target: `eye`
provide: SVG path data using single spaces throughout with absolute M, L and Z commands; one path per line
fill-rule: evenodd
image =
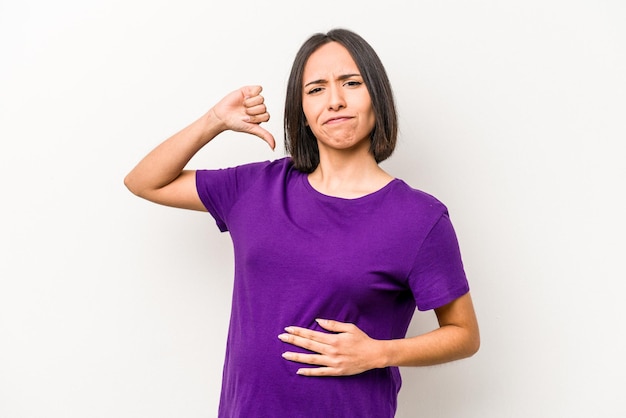
M 357 87 L 363 84 L 361 81 L 353 80 L 351 80 L 344 83 L 344 86 L 351 87 Z
M 307 91 L 307 94 L 310 95 L 318 93 L 323 90 L 322 89 L 321 87 L 315 87 Z

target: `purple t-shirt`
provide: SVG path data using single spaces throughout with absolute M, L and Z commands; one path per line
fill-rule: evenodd
M 288 157 L 271 162 L 254 163 L 221 170 L 199 170 L 196 175 L 197 190 L 202 201 L 222 231 L 229 231 L 234 245 L 235 273 L 232 307 L 225 359 L 219 417 L 313 418 L 318 417 L 394 417 L 401 380 L 398 367 L 378 369 L 347 377 L 304 377 L 296 374 L 297 369 L 308 366 L 284 360 L 280 355 L 286 351 L 304 351 L 280 341 L 277 337 L 292 325 L 323 331 L 314 320 L 321 318 L 353 323 L 375 340 L 404 338 L 415 308 L 429 310 L 441 306 L 465 294 L 469 289 L 463 268 L 457 240 L 445 206 L 433 197 L 410 187 L 397 178 L 378 191 L 356 199 L 345 199 L 324 195 L 312 188 L 306 174 L 295 169 Z

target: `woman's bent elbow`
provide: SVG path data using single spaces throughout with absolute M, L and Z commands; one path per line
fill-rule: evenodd
M 135 189 L 134 189 L 132 180 L 130 177 L 130 175 L 127 175 L 124 179 L 124 184 L 127 189 L 131 192 L 136 195 Z
M 132 175 L 128 174 L 124 179 L 124 184 L 125 186 L 130 192 L 139 197 L 144 197 L 144 193 L 142 193 L 142 188 L 138 185 L 137 181 L 134 180 Z
M 470 357 L 474 355 L 479 351 L 481 343 L 480 339 L 480 335 L 478 331 L 476 331 L 470 335 L 466 343 L 466 357 Z

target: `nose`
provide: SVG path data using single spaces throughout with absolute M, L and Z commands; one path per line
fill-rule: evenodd
M 346 104 L 344 95 L 340 85 L 333 83 L 328 88 L 329 93 L 328 100 L 328 106 L 329 110 L 334 110 L 336 111 L 346 107 Z

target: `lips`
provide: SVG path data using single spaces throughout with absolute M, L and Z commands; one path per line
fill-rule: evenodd
M 353 118 L 350 116 L 336 116 L 334 117 L 329 119 L 324 122 L 324 124 L 328 124 L 339 123 Z

